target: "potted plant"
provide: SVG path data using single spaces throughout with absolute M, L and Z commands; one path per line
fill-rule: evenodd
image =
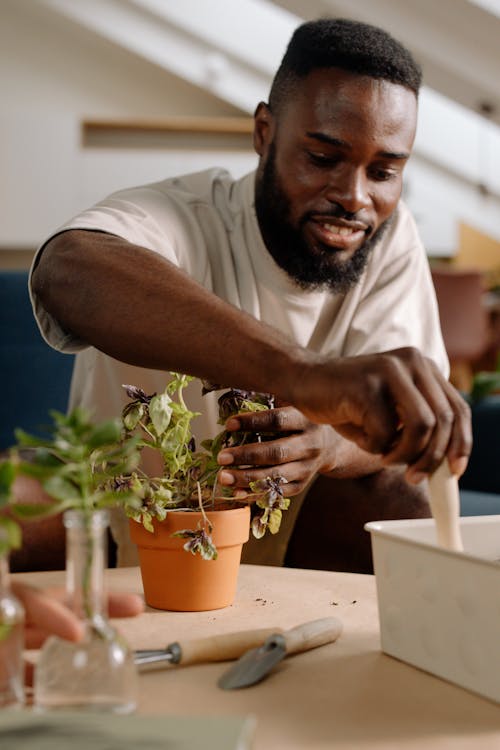
M 162 394 L 149 396 L 136 386 L 124 386 L 130 399 L 123 411 L 122 417 L 126 436 L 139 436 L 139 447 L 157 451 L 161 456 L 163 471 L 159 477 L 148 476 L 138 467 L 130 476 L 119 479 L 140 501 L 140 505 L 125 507 L 130 520 L 131 537 L 138 547 L 146 603 L 161 609 L 192 610 L 216 609 L 229 605 L 234 599 L 243 542 L 248 541 L 249 529 L 258 538 L 278 531 L 283 511 L 291 502 L 283 494 L 284 479 L 270 477 L 250 485 L 250 492 L 243 500 L 217 482 L 218 472 L 217 455 L 222 448 L 256 440 L 256 436 L 243 432 L 232 432 L 222 429 L 215 438 L 203 441 L 199 449 L 195 445 L 191 430 L 192 419 L 198 414 L 188 410 L 182 393 L 193 377 L 172 373 L 172 378 Z M 273 406 L 273 398 L 266 394 L 229 389 L 219 397 L 219 422 L 222 426 L 230 416 L 243 412 L 267 409 Z M 219 388 L 204 383 L 203 393 Z M 253 509 L 251 522 L 249 502 Z

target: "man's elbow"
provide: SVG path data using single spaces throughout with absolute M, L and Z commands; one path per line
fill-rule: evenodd
M 72 259 L 74 255 L 72 251 L 77 238 L 69 237 L 74 232 L 65 232 L 50 239 L 38 256 L 31 278 L 31 291 L 45 309 L 54 316 L 59 317 L 66 308 L 70 300 L 74 269 L 74 263 Z

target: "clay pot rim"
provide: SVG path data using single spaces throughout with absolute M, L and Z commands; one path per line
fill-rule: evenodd
M 201 510 L 173 510 L 168 512 L 165 520 L 152 519 L 154 529 L 152 533 L 146 530 L 141 523 L 130 518 L 129 524 L 132 541 L 139 546 L 154 547 L 166 546 L 171 547 L 182 547 L 185 542 L 182 538 L 170 536 L 173 532 L 185 528 L 194 528 L 202 517 Z M 205 511 L 206 518 L 213 526 L 213 540 L 217 547 L 224 546 L 227 535 L 232 539 L 231 543 L 242 543 L 247 542 L 250 534 L 250 508 L 247 503 L 236 507 L 218 509 Z

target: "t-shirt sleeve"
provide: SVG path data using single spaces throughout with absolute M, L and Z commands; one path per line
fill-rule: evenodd
M 437 302 L 427 257 L 412 216 L 407 208 L 402 203 L 398 209 L 396 220 L 386 236 L 374 250 L 369 269 L 360 288 L 358 304 L 350 322 L 343 354 L 349 356 L 384 351 L 407 346 L 415 347 L 434 361 L 445 376 L 449 376 L 449 365 L 441 332 Z
M 75 353 L 87 347 L 87 343 L 65 330 L 58 320 L 48 313 L 33 290 L 31 281 L 33 272 L 47 243 L 57 235 L 70 230 L 84 230 L 105 232 L 120 237 L 129 242 L 151 250 L 160 254 L 175 265 L 181 265 L 176 246 L 176 218 L 175 211 L 170 212 L 172 220 L 169 223 L 169 203 L 165 196 L 150 186 L 118 192 L 74 217 L 60 227 L 43 242 L 36 253 L 29 273 L 29 292 L 35 318 L 43 338 L 55 349 L 69 353 Z M 165 230 L 165 226 L 171 226 L 172 230 L 170 236 Z M 157 219 L 158 214 L 163 216 L 161 226 Z

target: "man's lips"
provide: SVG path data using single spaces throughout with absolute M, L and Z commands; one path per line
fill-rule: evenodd
M 351 222 L 341 221 L 337 219 L 331 219 L 326 218 L 313 218 L 308 221 L 309 230 L 315 239 L 323 245 L 339 250 L 352 251 L 358 248 L 365 239 L 369 228 L 365 225 L 359 222 Z

